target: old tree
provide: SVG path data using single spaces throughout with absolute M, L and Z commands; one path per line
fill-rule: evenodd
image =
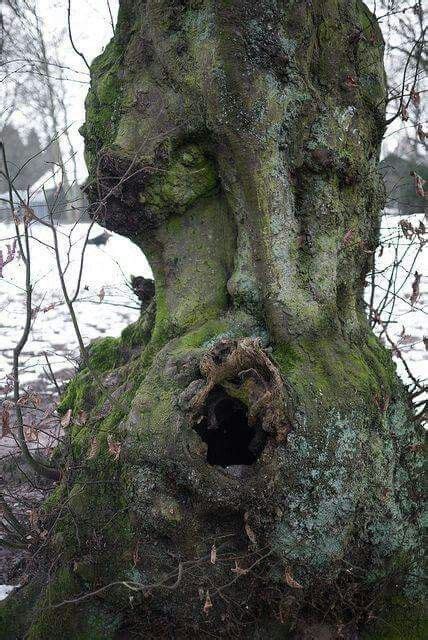
M 417 610 L 420 596 L 419 433 L 389 355 L 372 333 L 364 313 L 363 288 L 377 241 L 384 190 L 377 168 L 386 101 L 382 38 L 373 16 L 360 0 L 122 0 L 115 36 L 93 66 L 84 128 L 92 214 L 104 226 L 128 237 L 148 256 L 155 278 L 155 295 L 138 322 L 125 330 L 120 339 L 106 338 L 93 343 L 61 402 L 60 412 L 71 411 L 70 442 L 55 455 L 62 477 L 42 510 L 46 529 L 29 583 L 7 599 L 3 611 L 3 638 L 48 639 L 56 628 L 64 639 L 129 638 L 423 638 Z

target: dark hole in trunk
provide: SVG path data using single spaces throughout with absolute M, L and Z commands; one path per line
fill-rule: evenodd
M 257 460 L 265 445 L 266 439 L 266 434 L 259 425 L 251 426 L 248 423 L 247 408 L 242 402 L 229 396 L 221 389 L 215 388 L 208 397 L 205 407 L 203 420 L 194 428 L 202 439 L 208 446 L 207 455 L 207 462 L 212 465 L 227 467 L 233 465 L 251 465 Z

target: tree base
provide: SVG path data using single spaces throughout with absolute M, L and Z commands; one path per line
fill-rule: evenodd
M 13 594 L 2 604 L 4 638 L 20 637 L 12 625 L 23 624 L 30 640 L 46 640 L 56 628 L 69 640 L 132 637 L 136 627 L 143 638 L 201 638 L 214 631 L 220 637 L 270 638 L 276 628 L 279 637 L 310 637 L 308 624 L 299 632 L 301 621 L 312 619 L 317 610 L 329 611 L 325 630 L 361 629 L 372 618 L 376 620 L 393 592 L 418 598 L 417 568 L 421 549 L 415 492 L 419 471 L 419 434 L 407 417 L 403 395 L 388 356 L 373 338 L 357 347 L 333 337 L 321 348 L 304 342 L 264 349 L 262 335 L 246 316 L 214 320 L 162 346 L 138 342 L 145 332 L 127 329 L 120 340 L 104 339 L 91 345 L 89 369 L 82 369 L 68 387 L 59 410 L 72 410 L 71 444 L 65 458 L 63 479 L 44 506 L 45 528 L 52 533 L 42 544 L 36 581 Z M 392 622 L 383 635 L 369 634 L 366 638 L 398 638 Z M 223 460 L 224 450 L 235 452 L 236 458 Z M 222 449 L 222 438 L 231 438 L 232 445 Z M 388 396 L 389 404 L 372 399 Z M 238 407 L 231 422 L 229 409 Z

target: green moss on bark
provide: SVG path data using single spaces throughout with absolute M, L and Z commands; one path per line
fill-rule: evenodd
M 71 604 L 61 606 L 61 636 L 75 640 L 113 640 L 120 621 L 119 616 L 114 616 L 104 611 L 102 606 L 84 603 L 81 614 L 76 616 L 75 606 Z M 39 602 L 38 607 L 40 612 L 33 624 L 29 633 L 26 637 L 30 640 L 40 640 L 51 637 L 53 630 L 58 628 L 56 606 L 78 594 L 80 590 L 76 577 L 69 569 L 61 568 L 47 588 L 45 594 Z
M 332 624 L 363 624 L 364 612 L 378 613 L 394 591 L 418 601 L 420 548 L 419 501 L 421 433 L 416 428 L 389 355 L 373 336 L 362 313 L 362 287 L 377 240 L 382 193 L 376 166 L 385 94 L 381 46 L 371 46 L 371 18 L 361 2 L 339 0 L 317 3 L 234 0 L 227 2 L 123 1 L 115 39 L 94 64 L 84 132 L 95 201 L 105 198 L 103 224 L 132 238 L 148 256 L 156 281 L 156 304 L 118 339 L 106 338 L 89 347 L 89 360 L 66 389 L 59 411 L 73 410 L 63 480 L 45 509 L 53 519 L 51 544 L 58 565 L 51 568 L 53 591 L 42 595 L 59 601 L 124 578 L 159 585 L 146 599 L 136 595 L 131 610 L 126 587 L 109 588 L 93 603 L 113 625 L 134 622 L 140 636 L 170 635 L 172 620 L 176 637 L 203 637 L 214 628 L 225 637 L 269 637 L 278 618 L 297 623 L 328 609 Z M 215 352 L 214 370 L 223 363 L 225 343 L 249 337 L 258 339 L 265 366 L 247 367 L 212 382 L 256 412 L 247 422 L 266 426 L 254 465 L 208 465 L 206 445 L 197 429 L 217 415 L 210 393 L 197 417 L 193 401 L 211 380 L 207 365 Z M 42 640 L 63 611 L 39 606 L 30 633 Z M 76 620 L 65 618 L 71 640 L 93 627 L 96 638 L 104 622 L 87 622 L 87 608 L 78 606 Z M 282 375 L 283 403 L 269 403 L 272 381 Z M 275 432 L 277 407 L 289 422 Z M 214 602 L 207 616 L 203 611 L 207 591 Z M 209 562 L 213 543 L 219 555 L 216 563 Z M 288 575 L 303 586 L 293 590 Z
M 428 619 L 425 610 L 420 607 L 415 607 L 412 602 L 407 601 L 403 598 L 393 598 L 387 605 L 379 618 L 378 622 L 373 625 L 374 629 L 366 631 L 362 636 L 363 640 L 423 640 L 427 637 L 428 631 Z
M 212 161 L 205 157 L 201 148 L 196 145 L 184 145 L 171 161 L 166 171 L 157 174 L 139 198 L 140 202 L 152 207 L 163 210 L 171 210 L 174 214 L 180 211 L 184 211 L 199 199 L 208 195 L 218 187 L 218 175 Z M 176 220 L 176 227 L 178 231 L 179 220 Z M 168 224 L 172 226 L 172 220 Z
M 40 586 L 34 581 L 33 583 L 16 590 L 4 600 L 0 604 L 0 640 L 20 640 L 24 635 L 31 624 L 31 621 L 34 614 L 33 609 L 38 599 Z

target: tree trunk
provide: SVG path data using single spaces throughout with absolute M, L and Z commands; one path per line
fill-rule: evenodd
M 25 620 L 31 640 L 48 638 L 61 625 L 63 638 L 423 638 L 415 607 L 420 595 L 420 434 L 389 355 L 372 333 L 364 313 L 363 288 L 377 242 L 384 189 L 377 168 L 380 142 L 384 131 L 385 87 L 382 38 L 374 17 L 360 0 L 122 0 L 115 38 L 93 65 L 84 133 L 94 217 L 108 228 L 132 238 L 148 256 L 155 278 L 155 298 L 139 321 L 116 339 L 97 340 L 91 347 L 89 363 L 70 384 L 59 409 L 72 410 L 71 449 L 63 454 L 64 478 L 44 508 L 51 533 L 39 556 L 40 567 L 32 586 L 9 598 L 7 606 L 29 611 L 28 590 L 36 602 Z

